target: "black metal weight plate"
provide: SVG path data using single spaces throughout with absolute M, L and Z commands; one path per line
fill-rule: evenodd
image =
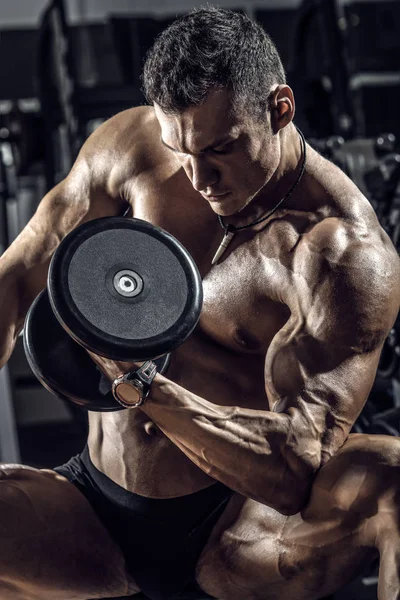
M 23 337 L 25 353 L 29 364 L 34 374 L 46 389 L 59 397 L 92 411 L 107 411 L 126 410 L 114 398 L 111 392 L 111 385 L 102 374 L 84 348 L 77 344 L 60 325 L 51 308 L 47 290 L 40 293 L 31 306 L 26 316 Z M 169 355 L 165 355 L 156 359 L 158 373 L 165 373 L 169 363 Z
M 202 283 L 197 267 L 187 250 L 169 233 L 143 220 L 118 217 L 107 217 L 88 222 L 73 230 L 61 243 L 54 255 L 49 268 L 48 287 L 51 305 L 57 319 L 75 341 L 98 354 L 116 360 L 140 360 L 151 359 L 169 352 L 181 344 L 196 326 L 202 307 Z

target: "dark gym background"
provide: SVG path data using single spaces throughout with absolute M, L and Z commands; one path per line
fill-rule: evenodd
M 139 78 L 145 53 L 159 31 L 176 16 L 203 2 L 175 0 L 15 0 L 0 2 L 0 255 L 28 221 L 44 193 L 67 173 L 82 142 L 101 122 L 120 110 L 143 103 Z M 336 0 L 221 0 L 215 4 L 247 12 L 262 24 L 278 46 L 297 102 L 296 122 L 316 148 L 343 168 L 368 197 L 397 248 L 400 242 L 400 4 L 398 0 L 344 2 Z M 48 394 L 34 378 L 28 367 L 20 340 L 8 366 L 0 370 L 0 462 L 20 462 L 39 467 L 51 467 L 61 463 L 82 449 L 86 434 L 85 413 Z M 355 427 L 358 432 L 400 434 L 400 359 L 399 328 L 397 323 L 386 343 L 375 384 L 366 406 Z M 376 570 L 372 569 L 336 595 L 333 600 L 376 599 Z

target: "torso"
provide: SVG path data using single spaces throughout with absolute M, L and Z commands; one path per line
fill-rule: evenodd
M 223 233 L 215 215 L 206 202 L 195 190 L 168 150 L 161 147 L 156 123 L 150 109 L 143 109 L 150 137 L 154 138 L 154 148 L 146 148 L 146 169 L 127 178 L 121 187 L 126 200 L 131 204 L 133 215 L 162 227 L 175 236 L 191 253 L 203 277 L 204 303 L 201 318 L 195 331 L 174 353 L 167 377 L 196 394 L 216 404 L 234 405 L 257 409 L 270 409 L 264 383 L 264 362 L 272 339 L 298 307 L 300 291 L 298 281 L 302 247 L 313 228 L 324 219 L 334 217 L 353 224 L 353 233 L 369 231 L 370 243 L 385 244 L 385 239 L 369 203 L 345 175 L 309 148 L 307 170 L 299 190 L 287 206 L 257 228 L 238 233 L 221 261 L 212 267 L 211 260 L 221 240 Z M 164 498 L 188 494 L 212 484 L 213 480 L 192 463 L 139 409 L 110 413 L 90 413 L 89 449 L 92 460 L 100 470 L 124 488 L 144 496 Z M 341 190 L 340 197 L 329 194 L 333 181 L 336 188 Z M 307 267 L 301 277 L 307 278 Z M 338 186 L 339 177 L 344 184 Z

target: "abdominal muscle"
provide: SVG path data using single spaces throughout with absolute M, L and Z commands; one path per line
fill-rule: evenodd
M 168 498 L 186 495 L 211 485 L 214 481 L 193 464 L 139 409 L 128 409 L 123 411 L 108 413 L 89 413 L 89 453 L 94 466 L 116 483 L 127 490 L 146 497 L 159 498 Z
M 189 494 L 212 485 L 215 481 L 200 469 L 179 449 L 162 432 L 140 409 L 129 409 L 107 413 L 89 412 L 89 435 L 88 444 L 91 459 L 95 467 L 119 485 L 127 490 L 146 497 L 159 498 L 177 497 Z M 233 356 L 222 356 L 226 352 L 216 350 L 211 362 L 208 352 L 201 352 L 200 344 L 194 335 L 175 351 L 166 377 L 211 402 L 222 405 L 237 405 L 244 404 L 252 408 L 268 408 L 262 374 L 263 359 L 257 361 L 254 356 L 237 356 L 242 368 L 228 368 Z M 250 381 L 244 380 L 240 373 L 251 371 L 251 365 L 257 364 L 256 374 Z M 252 397 L 252 407 L 242 400 L 246 397 Z

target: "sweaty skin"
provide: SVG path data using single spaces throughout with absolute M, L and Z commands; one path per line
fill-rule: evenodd
M 132 215 L 165 228 L 191 252 L 204 281 L 204 307 L 196 331 L 175 351 L 166 377 L 157 374 L 150 397 L 142 408 L 112 413 L 89 413 L 89 450 L 94 466 L 127 490 L 158 499 L 187 495 L 220 480 L 236 492 L 215 530 L 198 564 L 198 579 L 203 589 L 221 599 L 319 598 L 354 577 L 361 565 L 380 552 L 386 583 L 380 583 L 380 600 L 396 600 L 399 587 L 399 526 L 397 508 L 400 459 L 399 440 L 382 436 L 347 436 L 370 392 L 384 341 L 399 311 L 399 257 L 366 198 L 338 168 L 307 146 L 306 172 L 292 196 L 266 222 L 237 233 L 219 263 L 210 266 L 223 235 L 216 214 L 223 216 L 225 222 L 243 226 L 272 209 L 297 180 L 302 160 L 302 144 L 293 123 L 294 99 L 288 86 L 275 86 L 265 127 L 233 112 L 226 91 L 212 92 L 203 105 L 176 115 L 166 115 L 157 107 L 140 107 L 123 112 L 103 124 L 84 145 L 70 175 L 45 197 L 32 220 L 0 260 L 0 349 L 3 365 L 8 359 L 30 303 L 45 284 L 49 260 L 62 238 L 74 227 L 93 218 L 122 214 L 130 205 Z M 122 575 L 114 590 L 117 595 L 138 591 L 131 579 L 123 574 L 123 560 L 110 542 L 109 552 L 120 566 Z M 132 366 L 93 357 L 112 380 Z M 76 510 L 76 491 L 66 492 L 71 486 L 64 481 L 64 502 Z M 83 585 L 73 592 L 83 599 L 93 587 Z M 93 538 L 84 534 L 89 549 Z M 43 472 L 37 472 L 44 490 Z
M 308 148 L 307 169 L 302 181 L 287 205 L 257 227 L 236 234 L 221 262 L 211 268 L 211 260 L 223 234 L 214 214 L 208 210 L 203 218 L 204 201 L 190 202 L 194 188 L 203 195 L 231 192 L 210 204 L 221 215 L 241 211 L 229 220 L 246 224 L 273 206 L 295 181 L 301 160 L 300 137 L 292 125 L 280 132 L 286 146 L 281 156 L 268 138 L 254 140 L 245 128 L 229 117 L 228 99 L 220 94 L 201 107 L 177 116 L 165 116 L 156 108 L 163 143 L 169 145 L 165 157 L 170 163 L 170 176 L 185 208 L 190 203 L 190 216 L 174 217 L 170 203 L 164 215 L 159 214 L 156 222 L 177 236 L 194 256 L 204 280 L 204 306 L 198 330 L 174 353 L 168 379 L 158 376 L 150 398 L 135 421 L 148 416 L 173 442 L 171 458 L 164 447 L 165 438 L 160 436 L 161 453 L 156 462 L 167 460 L 166 478 L 140 481 L 135 461 L 124 469 L 121 444 L 121 464 L 110 464 L 110 452 L 95 445 L 100 429 L 90 438 L 93 457 L 97 464 L 125 487 L 150 496 L 176 495 L 174 473 L 179 474 L 182 493 L 189 493 L 207 484 L 203 472 L 193 483 L 193 465 L 242 494 L 288 513 L 296 513 L 307 499 L 313 474 L 343 444 L 370 391 L 383 342 L 398 312 L 399 260 L 369 204 L 356 187 L 335 167 Z M 243 208 L 243 197 L 258 190 L 266 176 L 274 199 L 265 193 Z M 199 152 L 228 133 L 233 139 L 233 147 L 217 146 L 218 153 Z M 175 459 L 176 446 L 190 458 L 187 485 L 176 468 L 176 459 L 185 470 L 184 456 Z M 134 215 L 155 221 L 141 193 L 139 203 L 134 202 Z M 293 167 L 289 176 L 274 182 L 271 164 L 282 170 L 289 163 Z M 127 416 L 117 412 L 112 442 L 113 446 Z M 202 217 L 207 229 L 207 238 L 197 235 Z M 137 456 L 139 441 L 132 436 L 130 451 Z M 91 419 L 101 428 L 102 415 L 94 415 Z M 239 165 L 248 163 L 244 176 L 239 172 Z M 117 375 L 110 363 L 109 377 Z M 181 231 L 163 217 L 181 225 Z M 174 179 L 182 174 L 182 186 Z M 264 156 L 263 141 L 269 152 Z

